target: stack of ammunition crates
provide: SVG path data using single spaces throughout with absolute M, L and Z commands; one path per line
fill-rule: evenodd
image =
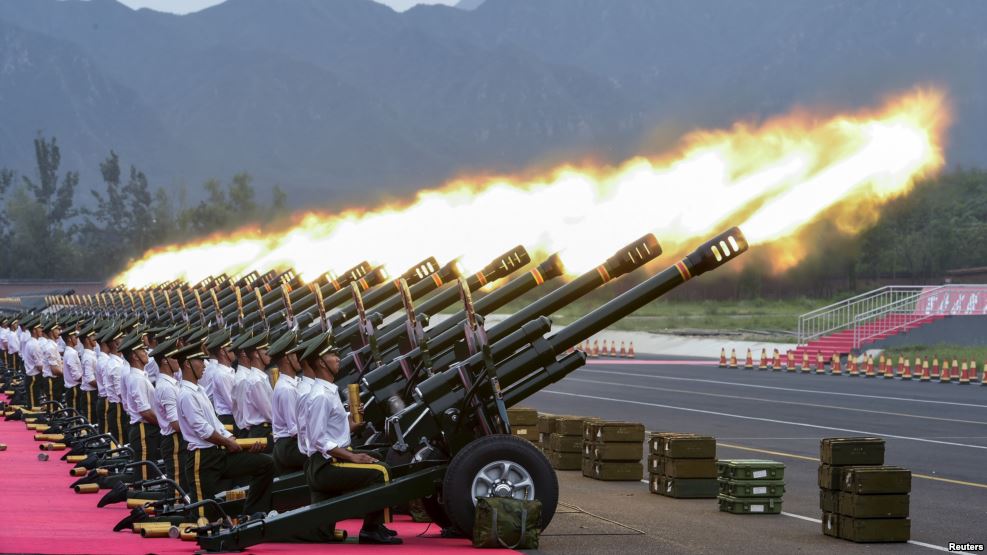
M 537 444 L 538 442 L 538 412 L 534 409 L 519 407 L 513 407 L 508 409 L 508 420 L 511 427 L 512 434 Z
M 907 542 L 910 538 L 909 497 L 911 482 L 911 471 L 898 467 L 884 465 L 885 440 L 879 438 L 863 437 L 859 438 L 826 438 L 821 441 L 820 465 L 818 475 L 820 490 L 820 507 L 823 511 L 822 532 L 826 535 L 860 543 L 881 542 Z
M 653 493 L 675 498 L 717 498 L 716 461 L 716 442 L 714 437 L 665 432 L 651 434 L 648 442 L 650 454 L 648 461 L 649 479 L 649 490 Z
M 784 491 L 784 464 L 775 461 L 751 459 L 736 459 L 717 461 L 718 487 L 719 491 L 718 500 L 720 511 L 736 514 L 780 514 L 782 510 L 782 498 Z
M 579 416 L 554 416 L 549 435 L 547 448 L 542 446 L 553 468 L 557 470 L 580 470 L 582 461 L 583 443 L 583 427 L 587 418 Z
M 548 413 L 539 413 L 537 428 L 539 437 L 538 446 L 547 454 L 550 450 L 550 443 L 551 435 L 555 430 L 556 415 Z
M 643 445 L 645 437 L 644 425 L 639 423 L 612 421 L 589 420 L 584 423 L 583 440 L 582 467 L 583 475 L 597 480 L 620 481 L 641 481 L 643 473 Z

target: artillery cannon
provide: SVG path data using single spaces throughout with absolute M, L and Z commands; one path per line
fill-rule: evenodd
M 293 530 L 315 528 L 321 523 L 339 521 L 419 498 L 441 499 L 447 518 L 466 533 L 472 530 L 475 498 L 489 496 L 539 499 L 543 505 L 542 526 L 550 524 L 558 502 L 558 481 L 546 457 L 528 441 L 511 436 L 505 410 L 584 365 L 586 358 L 582 351 L 563 352 L 696 276 L 723 265 L 747 250 L 747 243 L 739 229 L 733 228 L 711 239 L 673 265 L 579 319 L 555 334 L 544 336 L 549 321 L 543 316 L 495 343 L 481 345 L 477 353 L 424 380 L 413 389 L 415 402 L 387 419 L 386 431 L 393 448 L 389 460 L 413 453 L 409 461 L 391 466 L 391 482 L 366 488 L 285 513 L 199 535 L 199 546 L 210 552 L 239 550 L 264 542 L 289 540 Z

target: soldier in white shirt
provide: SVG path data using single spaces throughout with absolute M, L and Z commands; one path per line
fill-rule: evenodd
M 96 363 L 94 368 L 97 391 L 97 396 L 95 408 L 100 429 L 104 433 L 111 433 L 109 428 L 110 424 L 109 411 L 110 413 L 110 403 L 108 399 L 109 390 L 109 386 L 106 379 L 106 368 L 109 360 L 108 349 L 108 339 L 107 335 L 109 330 L 104 329 L 96 333 L 95 337 L 98 347 L 96 350 Z
M 25 367 L 25 371 L 28 378 L 29 399 L 31 407 L 38 406 L 42 392 L 42 387 L 43 379 L 41 375 L 42 370 L 39 338 L 41 337 L 42 325 L 39 317 L 35 317 L 28 326 L 30 330 L 30 335 L 24 344 L 23 355 Z
M 59 323 L 53 320 L 45 326 L 42 338 L 39 342 L 42 355 L 42 374 L 46 383 L 47 396 L 49 400 L 61 400 L 62 386 L 62 373 L 63 362 L 55 338 L 60 339 L 61 327 Z
M 166 475 L 174 479 L 185 492 L 189 487 L 184 468 L 187 446 L 182 437 L 178 419 L 178 397 L 180 385 L 178 379 L 181 371 L 177 360 L 171 356 L 177 348 L 177 337 L 159 342 L 150 355 L 157 361 L 160 372 L 154 390 L 154 407 L 161 433 L 160 453 Z
M 125 396 L 121 400 L 129 417 L 129 433 L 128 440 L 130 447 L 134 449 L 139 460 L 157 461 L 160 454 L 160 430 L 158 420 L 152 403 L 154 399 L 154 388 L 143 369 L 147 363 L 148 357 L 143 337 L 144 332 L 136 332 L 121 340 L 120 351 L 130 369 L 120 378 L 126 380 Z M 140 466 L 141 479 L 149 479 L 148 466 Z
M 301 355 L 305 350 L 307 343 L 301 343 L 290 351 L 293 354 L 299 359 L 301 369 L 301 373 L 297 378 L 297 398 L 298 413 L 302 415 L 303 407 L 306 405 L 308 397 L 315 382 L 315 372 L 312 368 L 308 360 L 302 360 Z M 306 459 L 308 455 L 311 451 L 309 447 L 310 443 L 308 437 L 305 418 L 299 418 L 296 423 L 298 432 L 298 449 Z
M 150 356 L 147 363 L 144 368 L 145 373 L 152 384 L 155 384 L 160 371 L 157 361 Z M 149 353 L 157 346 L 157 340 L 154 334 L 162 330 L 149 330 L 147 334 L 145 334 L 144 339 L 145 350 Z
M 20 320 L 16 317 L 10 322 L 9 331 L 7 342 L 8 346 L 8 351 L 13 355 L 11 358 L 11 364 L 13 364 L 15 370 L 19 370 L 23 369 L 20 359 L 20 355 L 21 335 L 22 331 L 19 326 Z
M 246 378 L 242 387 L 243 413 L 243 421 L 246 425 L 247 437 L 254 438 L 267 438 L 267 453 L 273 452 L 273 443 L 271 422 L 273 415 L 273 389 L 270 377 L 263 369 L 269 368 L 271 360 L 267 353 L 269 332 L 265 330 L 256 333 L 239 344 L 240 352 L 244 354 L 249 364 L 248 369 L 249 373 Z
M 260 452 L 262 448 L 260 442 L 254 443 L 247 451 L 243 450 L 219 420 L 208 397 L 198 383 L 204 369 L 204 359 L 209 356 L 201 350 L 201 344 L 193 344 L 180 348 L 172 354 L 182 365 L 183 376 L 178 399 L 178 417 L 181 433 L 188 445 L 189 456 L 186 462 L 186 472 L 190 484 L 194 485 L 189 493 L 194 500 L 210 498 L 221 491 L 222 483 L 227 480 L 236 481 L 249 477 L 249 489 L 244 509 L 247 514 L 266 513 L 271 509 L 271 496 L 274 471 L 271 457 Z M 216 517 L 205 506 L 199 509 L 199 516 Z
M 80 410 L 91 424 L 98 425 L 100 414 L 97 410 L 98 385 L 95 373 L 97 360 L 95 335 L 95 331 L 91 325 L 79 331 L 80 343 L 84 348 L 80 358 L 82 369 L 82 377 L 80 384 L 81 406 Z
M 301 369 L 296 353 L 288 352 L 297 345 L 297 332 L 293 330 L 285 333 L 271 344 L 268 353 L 274 363 L 279 367 L 279 377 L 274 388 L 272 408 L 272 433 L 274 441 L 273 454 L 276 476 L 303 470 L 306 458 L 298 449 L 298 380 Z
M 350 451 L 351 429 L 357 425 L 341 402 L 337 386 L 333 383 L 339 370 L 339 356 L 332 343 L 331 335 L 327 332 L 309 341 L 302 358 L 308 360 L 316 373 L 316 382 L 300 415 L 305 419 L 311 442 L 305 472 L 313 503 L 387 481 L 388 468 L 372 455 Z M 360 543 L 394 545 L 403 543 L 396 533 L 384 526 L 385 507 L 365 514 L 359 537 Z M 318 529 L 326 539 L 334 537 L 335 523 L 323 523 Z
M 205 370 L 200 386 L 204 387 L 214 406 L 218 417 L 225 426 L 236 435 L 240 435 L 239 429 L 235 427 L 233 393 L 235 374 L 232 366 L 233 356 L 229 331 L 221 330 L 210 335 L 205 346 L 207 351 L 211 356 Z
M 120 444 L 124 444 L 129 433 L 128 428 L 129 419 L 124 418 L 124 409 L 122 405 L 122 377 L 129 372 L 129 367 L 119 354 L 117 350 L 123 335 L 119 328 L 115 326 L 106 333 L 107 340 L 105 344 L 107 357 L 104 364 L 104 383 L 106 390 L 107 414 L 106 413 L 107 432 L 117 439 Z
M 78 343 L 78 329 L 73 326 L 62 334 L 68 348 L 63 353 L 63 375 L 66 403 L 73 408 L 80 411 L 80 413 L 85 414 L 84 408 L 80 403 L 80 387 L 83 377 L 83 369 L 81 360 L 75 347 Z

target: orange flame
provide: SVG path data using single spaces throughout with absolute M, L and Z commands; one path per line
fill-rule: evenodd
M 635 157 L 615 167 L 562 167 L 533 178 L 500 177 L 456 180 L 439 189 L 421 191 L 410 204 L 330 214 L 311 212 L 298 215 L 288 229 L 266 232 L 251 228 L 191 243 L 150 250 L 112 282 L 137 288 L 182 277 L 193 283 L 209 275 L 292 268 L 308 279 L 327 271 L 344 269 L 366 259 L 400 272 L 430 254 L 443 261 L 461 256 L 464 267 L 479 267 L 513 245 L 523 244 L 533 251 L 561 252 L 569 272 L 584 272 L 633 238 L 653 231 L 669 253 L 690 240 L 739 224 L 753 246 L 787 238 L 829 209 L 843 202 L 874 208 L 894 196 L 907 193 L 916 179 L 941 167 L 943 160 L 941 140 L 949 118 L 944 93 L 933 88 L 904 93 L 877 109 L 824 117 L 800 111 L 758 124 L 738 123 L 728 130 L 691 132 L 676 152 L 657 158 Z M 804 255 L 788 240 L 789 250 L 780 258 L 783 268 L 796 264 Z M 840 227 L 854 233 L 860 225 L 848 217 Z

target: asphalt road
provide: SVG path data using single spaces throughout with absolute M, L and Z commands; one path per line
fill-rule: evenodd
M 644 483 L 600 482 L 581 477 L 578 472 L 560 472 L 561 512 L 544 536 L 541 553 L 645 553 L 714 553 L 728 551 L 742 553 L 887 553 L 944 551 L 949 542 L 987 544 L 987 387 L 753 370 L 725 369 L 679 357 L 677 361 L 592 359 L 588 365 L 523 403 L 541 411 L 643 422 L 648 430 L 702 433 L 718 438 L 718 458 L 766 458 L 786 463 L 786 490 L 782 516 L 744 516 L 719 513 L 714 500 L 677 500 L 649 494 Z M 854 544 L 820 534 L 817 475 L 820 438 L 872 435 L 886 438 L 886 464 L 906 467 L 914 473 L 911 501 L 912 544 Z

